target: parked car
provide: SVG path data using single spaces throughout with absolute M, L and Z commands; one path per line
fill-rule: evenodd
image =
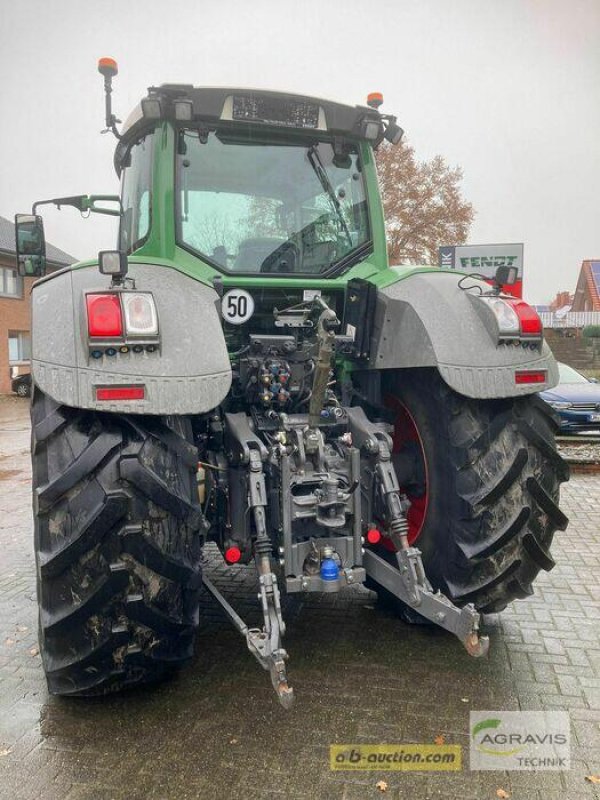
M 573 368 L 563 363 L 558 362 L 560 381 L 558 385 L 552 389 L 540 392 L 540 396 L 557 411 L 560 417 L 561 432 L 573 432 L 587 430 L 600 430 L 600 383 L 595 379 L 589 379 Z
M 21 375 L 13 379 L 11 383 L 11 387 L 13 392 L 22 397 L 28 397 L 31 393 L 31 374 L 24 374 L 26 375 Z

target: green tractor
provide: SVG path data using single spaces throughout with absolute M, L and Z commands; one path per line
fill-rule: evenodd
M 538 571 L 552 569 L 552 534 L 568 524 L 558 506 L 559 486 L 569 476 L 554 444 L 555 419 L 536 393 L 557 384 L 557 369 L 534 309 L 500 290 L 512 277 L 506 268 L 493 284 L 456 271 L 421 267 L 389 267 L 374 153 L 384 140 L 397 145 L 403 133 L 393 116 L 381 113 L 378 94 L 356 108 L 311 97 L 267 91 L 168 84 L 151 88 L 119 132 L 111 106 L 112 77 L 118 72 L 113 59 L 100 60 L 106 95 L 106 125 L 118 138 L 114 161 L 121 183 L 121 196 L 63 197 L 41 202 L 119 216 L 119 248 L 100 252 L 98 258 L 45 275 L 44 234 L 37 208 L 16 218 L 19 270 L 39 277 L 32 291 L 32 460 L 41 653 L 50 691 L 60 695 L 95 695 L 158 679 L 192 656 L 199 619 L 199 594 L 204 584 L 240 632 L 286 708 L 294 698 L 287 678 L 281 593 L 333 592 L 362 583 L 392 599 L 406 612 L 455 633 L 471 656 L 485 655 L 489 640 L 479 632 L 481 614 L 501 611 L 512 600 L 529 596 Z M 255 563 L 262 628 L 250 628 L 201 569 L 202 546 L 214 541 L 228 565 Z

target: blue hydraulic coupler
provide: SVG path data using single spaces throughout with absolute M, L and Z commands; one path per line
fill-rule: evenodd
M 333 581 L 338 579 L 339 575 L 339 569 L 337 563 L 331 558 L 325 558 L 321 564 L 320 573 L 322 580 L 327 581 Z

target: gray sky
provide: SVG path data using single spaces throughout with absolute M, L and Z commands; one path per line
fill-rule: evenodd
M 0 214 L 11 219 L 16 211 L 28 212 L 33 201 L 59 195 L 119 192 L 112 162 L 115 138 L 98 135 L 103 123 L 103 85 L 95 66 L 100 55 L 116 57 L 120 70 L 113 96 L 115 109 L 123 119 L 150 85 L 166 82 L 275 88 L 324 96 L 354 104 L 364 102 L 368 91 L 383 91 L 386 112 L 396 113 L 419 157 L 427 159 L 438 153 L 464 170 L 463 192 L 477 210 L 469 242 L 525 242 L 525 297 L 533 302 L 545 302 L 560 289 L 573 290 L 582 258 L 600 258 L 600 1 L 596 0 L 324 0 L 177 0 L 102 0 L 94 3 L 77 0 L 0 0 L 2 100 Z M 115 245 L 114 221 L 96 216 L 82 221 L 74 209 L 44 211 L 47 238 L 80 259 Z

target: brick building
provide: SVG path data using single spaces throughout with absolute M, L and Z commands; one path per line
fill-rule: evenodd
M 600 260 L 583 260 L 581 269 L 577 284 L 573 303 L 572 307 L 572 311 L 583 312 L 591 312 L 600 311 Z
M 30 292 L 34 278 L 22 278 L 17 272 L 15 245 L 15 229 L 14 224 L 0 215 L 0 395 L 11 392 L 11 378 L 19 374 L 28 373 L 30 368 L 31 343 L 30 334 Z M 46 248 L 48 272 L 73 263 L 76 259 L 48 243 Z
M 549 306 L 549 310 L 554 311 L 561 309 L 566 308 L 570 309 L 573 303 L 574 298 L 573 294 L 567 291 L 558 292 L 556 296 Z

